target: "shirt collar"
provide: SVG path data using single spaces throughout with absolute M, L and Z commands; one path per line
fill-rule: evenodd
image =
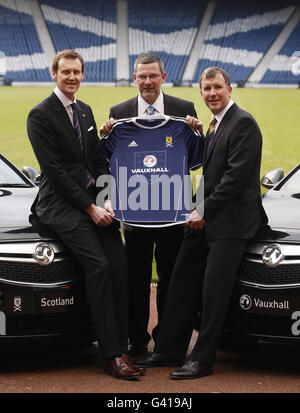
M 76 97 L 74 97 L 74 101 L 73 102 L 56 86 L 54 90 L 54 92 L 59 99 L 62 103 L 65 108 L 69 106 L 73 103 L 76 103 Z
M 234 103 L 232 99 L 230 99 L 229 103 L 227 105 L 222 111 L 215 115 L 214 114 L 214 118 L 218 121 L 217 122 L 216 126 L 215 131 L 216 129 L 221 122 L 223 118 L 229 109 Z
M 161 90 L 160 93 L 156 100 L 151 106 L 153 106 L 159 114 L 160 113 L 164 113 L 164 107 L 163 94 Z M 139 115 L 141 115 L 145 114 L 145 111 L 146 109 L 149 105 L 142 97 L 139 93 L 138 98 L 138 111 Z

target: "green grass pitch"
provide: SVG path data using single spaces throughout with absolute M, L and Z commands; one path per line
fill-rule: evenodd
M 255 117 L 261 129 L 263 136 L 263 152 L 261 172 L 262 175 L 270 169 L 281 167 L 287 172 L 300 161 L 300 147 L 299 143 L 300 131 L 300 89 L 257 89 L 235 88 L 232 95 L 233 99 L 239 106 L 248 111 Z M 0 111 L 1 115 L 0 142 L 0 152 L 7 157 L 20 168 L 24 165 L 38 166 L 27 136 L 26 127 L 27 114 L 32 107 L 50 94 L 54 87 L 0 87 Z M 106 120 L 111 106 L 136 95 L 136 87 L 108 87 L 86 86 L 82 85 L 76 96 L 91 105 L 98 127 Z M 206 129 L 210 116 L 210 112 L 203 103 L 198 88 L 165 87 L 164 91 L 169 94 L 193 101 L 198 114 L 198 118 L 202 120 Z
M 261 129 L 263 137 L 263 150 L 261 175 L 274 168 L 282 167 L 286 173 L 300 162 L 300 147 L 299 143 L 300 133 L 300 90 L 294 89 L 253 89 L 235 88 L 232 95 L 233 99 L 239 106 L 248 111 L 255 117 Z M 0 128 L 0 152 L 10 159 L 14 164 L 20 168 L 25 165 L 29 165 L 39 168 L 27 136 L 26 127 L 26 121 L 27 115 L 31 108 L 50 94 L 54 87 L 0 87 L 0 111 L 1 115 Z M 92 106 L 98 128 L 107 118 L 111 106 L 135 96 L 137 92 L 135 87 L 108 87 L 86 86 L 82 85 L 76 97 L 88 103 Z M 164 87 L 165 92 L 172 95 L 193 101 L 199 117 L 204 122 L 204 130 L 206 130 L 210 117 L 210 112 L 203 103 L 198 88 L 170 88 Z M 153 281 L 157 279 L 154 259 L 153 264 Z

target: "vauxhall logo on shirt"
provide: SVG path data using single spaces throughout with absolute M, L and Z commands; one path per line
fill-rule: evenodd
M 131 169 L 132 174 L 149 173 L 159 173 L 170 172 L 166 166 L 166 151 L 152 151 L 151 153 L 147 152 L 134 152 L 134 168 Z
M 143 163 L 146 167 L 154 167 L 157 163 L 157 158 L 153 155 L 148 155 L 144 158 Z

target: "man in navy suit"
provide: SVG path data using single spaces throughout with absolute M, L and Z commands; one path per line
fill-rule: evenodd
M 126 243 L 125 249 L 129 264 L 129 353 L 134 356 L 141 355 L 147 351 L 147 345 L 151 338 L 148 331 L 150 292 L 150 287 L 152 276 L 152 268 L 153 254 L 155 255 L 158 280 L 156 297 L 158 317 L 158 324 L 162 313 L 172 271 L 183 237 L 183 225 L 178 225 L 162 228 L 148 229 L 124 225 L 124 236 Z M 149 115 L 148 108 L 150 107 L 153 114 L 163 114 L 187 118 L 191 127 L 196 130 L 202 131 L 202 123 L 196 119 L 196 111 L 192 102 L 168 95 L 161 91 L 161 87 L 167 76 L 160 57 L 152 53 L 143 53 L 137 57 L 134 66 L 133 79 L 139 92 L 137 96 L 110 108 L 109 119 L 100 129 L 101 135 L 109 131 L 113 124 L 114 119 L 118 119 Z M 153 339 L 155 340 L 157 329 L 157 325 L 152 332 Z
M 108 165 L 101 150 L 95 122 L 91 108 L 86 104 L 76 99 L 75 95 L 84 76 L 84 62 L 82 56 L 72 50 L 65 50 L 55 56 L 52 68 L 52 77 L 56 84 L 54 92 L 30 111 L 27 123 L 28 135 L 41 169 L 41 178 L 38 196 L 33 207 L 41 222 L 51 227 L 72 252 L 83 268 L 87 297 L 96 335 L 103 358 L 105 370 L 114 377 L 122 379 L 137 379 L 142 372 L 133 365 L 127 355 L 128 327 L 127 300 L 127 262 L 123 249 L 118 225 L 112 219 L 108 213 L 114 214 L 109 205 L 97 206 L 95 200 L 97 195 L 95 182 L 99 176 L 109 173 Z
M 209 130 L 206 139 L 206 156 L 203 164 L 204 186 L 204 197 L 190 215 L 181 248 L 174 268 L 162 319 L 160 325 L 154 353 L 137 364 L 141 366 L 154 367 L 179 364 L 183 362 L 189 345 L 193 329 L 193 317 L 198 308 L 201 307 L 201 324 L 197 340 L 190 356 L 180 369 L 172 371 L 171 379 L 192 379 L 212 374 L 213 366 L 227 311 L 234 286 L 238 269 L 248 241 L 259 229 L 267 224 L 267 218 L 261 202 L 260 183 L 260 170 L 262 143 L 261 132 L 254 118 L 247 112 L 238 107 L 231 99 L 232 89 L 228 73 L 221 68 L 213 67 L 205 70 L 200 79 L 200 91 L 205 103 L 212 112 L 214 129 Z

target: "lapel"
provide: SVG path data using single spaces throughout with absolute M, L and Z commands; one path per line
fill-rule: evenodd
M 62 103 L 59 99 L 54 92 L 50 96 L 50 100 L 53 110 L 55 113 L 57 122 L 64 126 L 65 134 L 71 142 L 78 150 L 81 156 L 83 156 L 78 137 L 76 132 L 70 120 L 65 108 Z M 84 134 L 80 118 L 83 116 L 79 115 L 80 125 L 83 139 L 84 145 L 85 148 L 85 143 L 86 139 L 84 139 Z M 86 134 L 86 128 L 85 130 L 85 136 Z
M 213 150 L 221 136 L 224 129 L 227 125 L 234 114 L 236 109 L 237 109 L 237 105 L 234 103 L 229 109 L 226 113 L 221 122 L 215 133 L 212 144 L 211 145 L 208 152 L 205 160 L 204 163 L 205 164 L 207 163 L 211 155 Z M 206 149 L 207 144 L 207 140 L 206 138 L 205 147 L 205 151 Z
M 134 117 L 138 116 L 138 98 L 136 95 L 136 97 L 132 99 L 132 100 L 128 106 L 128 117 Z
M 121 119 L 134 117 L 138 116 L 138 98 L 137 96 L 135 97 L 130 99 L 125 102 L 121 103 L 119 107 L 116 111 L 115 116 L 116 119 Z
M 169 96 L 164 94 L 163 92 L 164 111 L 164 113 L 167 114 L 167 115 L 172 113 L 172 108 L 170 108 L 170 105 Z

